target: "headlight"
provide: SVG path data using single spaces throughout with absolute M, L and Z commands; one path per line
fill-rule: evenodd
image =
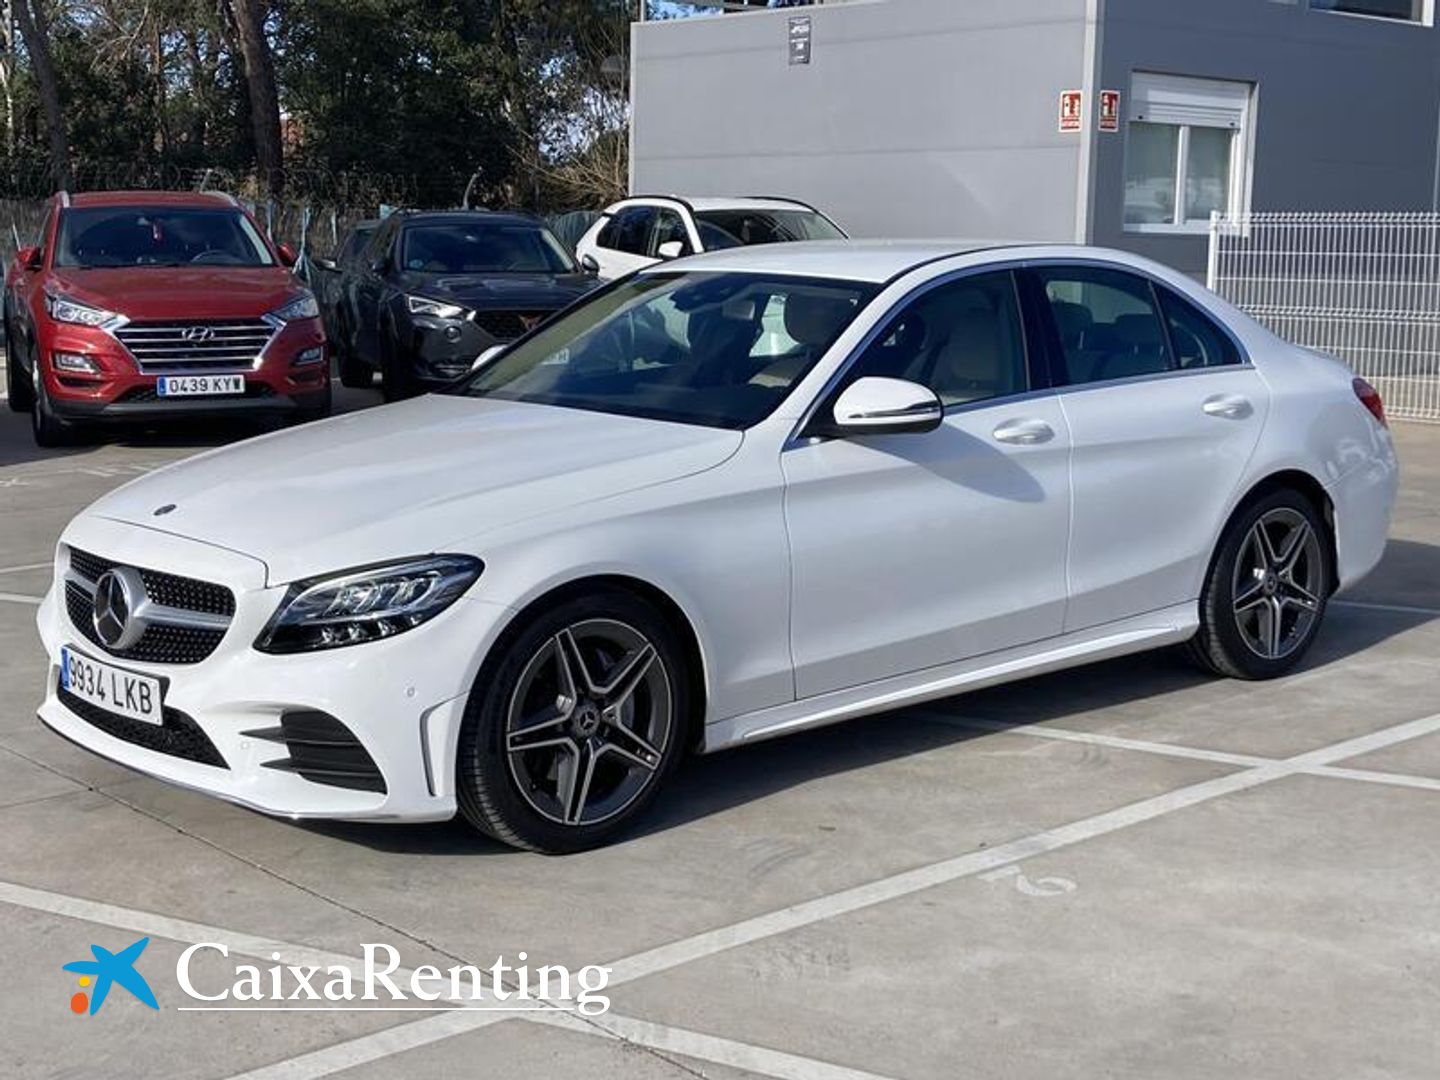
M 443 555 L 351 571 L 321 579 L 295 583 L 255 643 L 255 648 L 266 653 L 296 653 L 346 646 L 394 636 L 431 619 L 459 598 L 484 570 L 481 560 L 461 555 Z
M 121 319 L 117 313 L 78 302 L 58 293 L 47 292 L 45 298 L 47 312 L 54 321 L 91 327 L 101 327 Z
M 306 291 L 298 295 L 283 306 L 270 313 L 273 318 L 283 321 L 291 321 L 318 317 L 319 313 L 318 303 L 313 293 Z
M 419 314 L 448 319 L 460 318 L 466 314 L 466 309 L 460 306 L 424 297 L 412 295 L 406 295 L 406 301 L 408 309 L 412 314 Z

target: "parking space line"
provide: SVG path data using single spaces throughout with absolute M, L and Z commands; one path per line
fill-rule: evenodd
M 1344 600 L 1333 600 L 1332 605 L 1346 608 L 1402 614 L 1424 615 L 1434 617 L 1440 617 L 1440 609 L 1416 606 L 1371 602 Z
M 30 571 L 49 569 L 53 567 L 53 562 L 48 561 L 44 562 L 4 567 L 0 567 L 0 575 Z
M 1052 727 L 1040 724 L 1017 724 L 910 709 L 907 715 L 960 728 L 1085 744 L 1175 758 L 1205 761 L 1251 768 L 1282 763 L 1285 759 L 1210 750 L 1177 744 L 1149 741 Z M 1440 790 L 1440 779 L 1375 770 L 1346 768 L 1326 765 L 1299 766 L 1293 771 L 1311 775 L 1428 790 Z
M 43 602 L 43 598 L 5 592 L 0 592 L 0 602 L 7 602 L 38 606 Z
M 585 1020 L 567 1013 L 551 1011 L 522 1017 L 522 1021 L 595 1035 L 598 1027 L 612 1039 L 786 1080 L 887 1080 L 877 1074 L 676 1027 L 612 1014 L 605 1014 Z

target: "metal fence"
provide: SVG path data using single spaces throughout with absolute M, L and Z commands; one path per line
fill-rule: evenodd
M 1440 423 L 1440 213 L 1257 213 L 1211 217 L 1207 285 L 1285 339 L 1335 356 L 1378 388 L 1392 416 Z

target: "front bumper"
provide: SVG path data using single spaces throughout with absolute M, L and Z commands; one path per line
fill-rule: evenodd
M 183 416 L 214 416 L 257 413 L 280 414 L 322 409 L 329 398 L 329 360 L 322 323 L 317 318 L 286 323 L 265 347 L 259 358 L 251 365 L 202 367 L 168 374 L 242 374 L 246 380 L 245 396 L 159 398 L 156 389 L 158 374 L 143 372 L 123 344 L 103 329 L 51 324 L 42 339 L 39 377 L 43 378 L 51 409 L 62 418 L 93 422 L 120 422 Z M 50 358 L 57 352 L 85 356 L 99 371 L 91 373 L 57 369 Z M 295 365 L 297 355 L 317 348 L 321 350 L 321 359 Z
M 194 664 L 146 663 L 109 656 L 71 624 L 62 597 L 63 584 L 51 588 L 36 618 L 49 661 L 46 695 L 38 717 L 56 733 L 108 759 L 160 779 L 274 815 L 398 821 L 443 820 L 455 814 L 454 759 L 466 702 L 482 657 L 505 621 L 508 609 L 467 595 L 429 623 L 390 639 L 347 648 L 287 656 L 264 655 L 250 646 L 285 594 L 285 586 L 267 584 L 264 564 L 230 551 L 137 526 L 83 516 L 67 529 L 56 557 L 56 581 L 63 581 L 71 547 L 131 565 L 223 584 L 236 595 L 236 612 L 216 651 Z M 58 689 L 59 650 L 64 644 L 125 669 L 165 680 L 164 704 L 195 723 L 224 761 L 222 766 L 151 748 L 96 724 L 63 701 Z M 286 714 L 317 711 L 339 720 L 364 748 L 384 779 L 384 791 L 362 790 L 320 782 L 275 764 L 286 757 L 286 748 L 255 733 L 275 729 Z

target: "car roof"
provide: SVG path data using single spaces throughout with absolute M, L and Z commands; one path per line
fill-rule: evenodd
M 681 203 L 698 212 L 728 210 L 791 210 L 814 211 L 813 207 L 801 200 L 778 196 L 687 196 L 675 194 L 636 194 L 616 203 L 610 209 L 629 204 L 662 201 Z
M 870 282 L 883 284 L 928 264 L 964 259 L 965 266 L 1021 259 L 1089 259 L 1126 266 L 1173 279 L 1174 271 L 1132 253 L 1091 246 L 1036 242 L 959 240 L 949 241 L 907 240 L 835 240 L 776 243 L 733 247 L 656 264 L 641 273 L 660 273 L 683 270 L 778 274 Z
M 923 264 L 984 249 L 987 245 L 960 241 L 834 240 L 791 242 L 733 247 L 660 264 L 650 270 L 685 269 L 732 272 L 777 273 L 882 283 Z
M 537 226 L 544 224 L 539 219 L 531 215 L 519 212 L 480 210 L 425 211 L 397 211 L 395 215 L 402 225 L 415 224 L 463 224 L 472 223 L 478 220 L 494 224 L 523 225 Z
M 72 193 L 68 196 L 70 207 L 150 207 L 171 206 L 204 208 L 233 207 L 237 204 L 231 196 L 220 192 L 190 192 L 155 190 L 121 190 Z

